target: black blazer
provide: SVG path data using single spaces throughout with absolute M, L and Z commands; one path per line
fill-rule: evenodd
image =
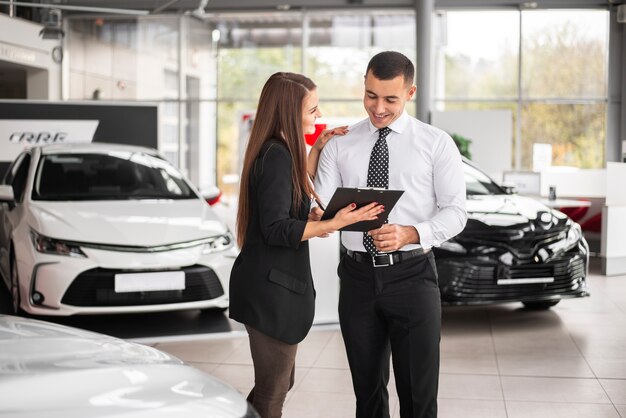
M 309 197 L 305 197 L 299 209 L 292 206 L 292 160 L 287 148 L 282 142 L 271 140 L 262 149 L 251 172 L 251 179 L 249 188 L 251 211 L 245 242 L 231 272 L 229 317 L 288 344 L 295 344 L 303 340 L 311 328 L 314 315 L 315 295 L 310 266 L 308 242 L 301 240 L 306 224 L 310 203 Z

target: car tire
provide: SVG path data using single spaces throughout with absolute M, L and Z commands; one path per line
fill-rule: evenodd
M 12 250 L 10 258 L 10 290 L 12 301 L 12 308 L 13 314 L 17 315 L 21 313 L 20 303 L 21 301 L 19 289 L 19 280 L 17 264 Z
M 538 301 L 534 301 L 522 302 L 525 307 L 525 308 L 533 310 L 545 310 L 549 309 L 554 306 L 560 302 L 560 298 L 559 300 Z

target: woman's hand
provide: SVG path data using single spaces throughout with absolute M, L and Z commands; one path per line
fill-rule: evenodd
M 322 216 L 323 216 L 324 212 L 321 208 L 317 207 L 313 207 L 310 212 L 308 216 L 308 221 L 320 221 Z M 322 233 L 319 235 L 316 237 L 325 238 L 327 237 L 331 234 L 327 233 Z
M 321 208 L 317 207 L 312 207 L 308 216 L 308 221 L 319 221 L 323 215 L 324 212 Z
M 313 146 L 314 149 L 321 151 L 328 141 L 334 136 L 338 135 L 342 136 L 349 132 L 347 124 L 346 126 L 341 126 L 330 129 L 324 130 L 321 132 Z
M 318 137 L 316 141 L 309 152 L 307 159 L 307 171 L 311 179 L 315 179 L 319 157 L 321 152 L 323 148 L 326 144 L 333 136 L 340 135 L 345 135 L 348 131 L 348 126 L 347 125 L 329 129 L 323 130 Z
M 336 213 L 332 220 L 337 230 L 341 228 L 358 222 L 378 219 L 378 215 L 384 211 L 384 206 L 375 202 L 374 202 L 357 209 L 356 210 L 356 205 L 353 203 L 343 208 Z
M 353 203 L 339 210 L 332 219 L 322 221 L 321 218 L 324 212 L 318 207 L 313 207 L 308 215 L 308 219 L 301 240 L 304 241 L 314 237 L 326 237 L 347 225 L 362 221 L 368 221 L 377 219 L 379 214 L 384 212 L 384 206 L 374 202 L 357 209 L 355 204 Z

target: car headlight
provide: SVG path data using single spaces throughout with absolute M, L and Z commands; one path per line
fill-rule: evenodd
M 566 252 L 576 246 L 580 240 L 582 236 L 582 231 L 580 225 L 571 221 L 570 227 L 567 231 L 561 235 L 562 238 L 545 248 L 548 252 L 549 256 L 556 253 L 562 252 Z
M 55 239 L 46 237 L 34 231 L 31 231 L 31 237 L 34 247 L 38 252 L 42 253 L 76 257 L 88 257 L 83 252 L 78 245 Z
M 582 231 L 580 225 L 577 223 L 573 223 L 567 233 L 565 240 L 564 246 L 566 251 L 570 249 L 576 245 L 582 236 Z
M 203 254 L 208 254 L 217 252 L 224 251 L 234 246 L 234 239 L 231 233 L 227 231 L 227 233 L 213 237 L 209 241 L 204 244 L 202 251 Z

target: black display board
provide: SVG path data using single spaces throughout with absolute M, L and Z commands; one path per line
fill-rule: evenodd
M 46 119 L 71 120 L 98 120 L 99 124 L 94 135 L 93 142 L 103 142 L 152 147 L 157 149 L 158 143 L 158 108 L 156 104 L 132 104 L 85 102 L 48 102 L 20 101 L 11 100 L 9 101 L 0 101 L 0 119 L 13 119 L 36 120 Z M 5 161 L 0 161 L 0 179 L 2 178 L 10 163 Z

